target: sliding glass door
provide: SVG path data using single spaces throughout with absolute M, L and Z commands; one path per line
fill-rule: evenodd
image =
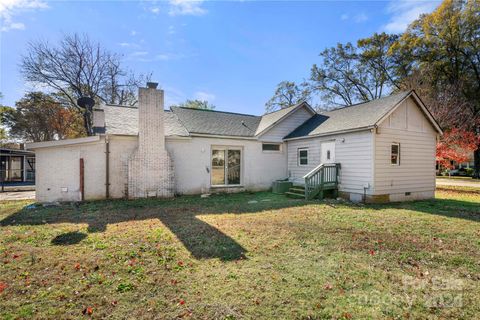
M 211 182 L 211 186 L 236 185 L 241 185 L 241 149 L 235 148 L 227 148 L 216 147 L 212 149 L 212 159 Z

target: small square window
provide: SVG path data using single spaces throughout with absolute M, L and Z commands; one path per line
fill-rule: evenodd
M 298 164 L 301 165 L 308 165 L 308 150 L 306 149 L 298 149 Z
M 392 143 L 394 144 L 391 144 L 391 165 L 400 165 L 400 144 L 396 143 Z

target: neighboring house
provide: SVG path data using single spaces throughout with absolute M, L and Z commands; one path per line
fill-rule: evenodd
M 467 162 L 465 162 L 459 163 L 453 160 L 450 161 L 451 167 L 452 168 L 448 169 L 444 168 L 441 164 L 437 162 L 436 165 L 436 171 L 437 175 L 445 174 L 454 175 L 468 175 L 467 170 L 465 169 L 469 169 L 473 174 L 474 166 L 474 152 L 471 152 L 468 157 L 468 158 Z
M 33 184 L 35 181 L 35 152 L 20 149 L 4 148 L 0 148 L 0 183 L 5 185 L 24 184 L 28 183 Z
M 288 178 L 298 184 L 303 184 L 305 174 L 317 170 L 320 163 L 337 163 L 341 164 L 338 187 L 341 195 L 354 201 L 396 201 L 434 197 L 435 181 L 435 148 L 437 135 L 443 133 L 414 91 L 403 92 L 367 103 L 351 106 L 318 115 L 306 102 L 261 116 L 225 112 L 174 107 L 165 112 L 163 90 L 156 90 L 156 84 L 149 83 L 147 88 L 139 88 L 139 108 L 106 105 L 94 111 L 94 123 L 96 136 L 59 141 L 32 143 L 27 146 L 37 153 L 37 201 L 77 201 L 83 199 L 159 197 L 170 197 L 175 195 L 248 190 L 267 190 L 274 180 Z

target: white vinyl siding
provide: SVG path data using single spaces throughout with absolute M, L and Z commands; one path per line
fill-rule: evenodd
M 435 186 L 435 160 L 436 132 L 433 127 L 412 98 L 410 98 L 405 101 L 386 119 L 380 124 L 375 139 L 376 150 L 375 155 L 375 194 L 398 194 L 408 192 L 434 192 Z M 391 148 L 392 144 L 400 144 L 399 157 L 399 165 L 392 165 L 391 160 Z
M 313 116 L 305 107 L 301 107 L 289 115 L 284 119 L 280 122 L 272 127 L 259 137 L 259 140 L 263 141 L 274 142 L 282 142 L 284 137 L 286 136 L 310 118 Z
M 373 181 L 372 176 L 372 133 L 369 131 L 362 131 L 353 133 L 334 135 L 326 137 L 309 138 L 298 140 L 290 140 L 287 145 L 288 153 L 288 169 L 292 180 L 299 183 L 303 183 L 303 176 L 320 164 L 320 145 L 322 141 L 335 141 L 335 162 L 341 164 L 340 177 L 340 191 L 364 194 L 364 185 L 368 183 L 370 187 L 367 191 L 367 195 L 372 192 L 371 186 Z M 297 166 L 297 152 L 298 148 L 308 148 L 308 155 L 309 161 L 307 166 Z

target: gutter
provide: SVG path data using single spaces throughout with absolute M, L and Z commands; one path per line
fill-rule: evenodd
M 234 136 L 213 135 L 205 134 L 201 134 L 191 133 L 190 136 L 195 137 L 215 138 L 227 139 L 250 140 L 256 141 L 259 140 L 255 137 Z
M 91 136 L 80 138 L 70 139 L 51 141 L 39 142 L 27 143 L 26 145 L 27 149 L 31 149 L 36 150 L 34 149 L 53 147 L 72 145 L 86 143 L 95 142 L 100 141 L 100 137 L 101 136 L 97 135 L 95 136 Z
M 372 129 L 376 127 L 376 125 L 369 125 L 371 126 L 367 126 L 353 129 L 334 131 L 326 133 L 297 137 L 293 138 L 283 139 L 283 141 L 288 141 L 305 139 L 317 137 L 327 136 L 345 133 L 349 133 L 354 132 L 368 130 Z

